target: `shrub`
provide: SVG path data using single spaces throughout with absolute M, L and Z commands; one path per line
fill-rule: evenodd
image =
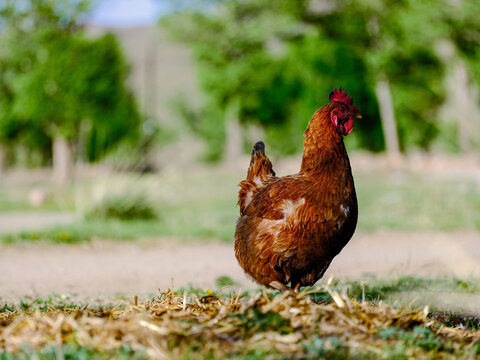
M 139 220 L 153 220 L 158 219 L 158 214 L 154 206 L 144 193 L 133 192 L 129 193 L 115 194 L 107 195 L 104 197 L 86 213 L 86 219 L 100 219 Z

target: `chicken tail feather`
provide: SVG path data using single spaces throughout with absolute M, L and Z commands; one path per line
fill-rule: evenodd
M 262 153 L 265 157 L 265 145 L 262 141 L 258 141 L 254 146 L 253 148 L 252 155 L 253 155 L 258 151 Z
M 272 168 L 272 164 L 265 154 L 265 145 L 261 140 L 255 144 L 253 149 L 249 168 L 248 169 L 246 180 L 242 181 L 239 185 L 240 187 L 238 204 L 240 207 L 240 211 L 241 215 L 247 214 L 253 209 L 251 204 L 258 190 L 264 187 L 266 183 L 276 176 Z
M 273 167 L 271 162 L 265 154 L 265 145 L 262 141 L 258 141 L 254 146 L 253 149 L 249 168 L 247 174 L 247 180 L 252 180 L 257 177 L 261 178 L 265 176 L 275 176 L 275 172 L 273 171 Z

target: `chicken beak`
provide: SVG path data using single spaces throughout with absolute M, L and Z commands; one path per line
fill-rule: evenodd
M 358 113 L 353 116 L 358 119 L 362 119 L 362 115 Z

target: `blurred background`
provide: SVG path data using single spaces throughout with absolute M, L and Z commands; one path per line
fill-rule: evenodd
M 264 140 L 278 176 L 298 171 L 303 145 L 303 133 L 314 110 L 326 104 L 330 90 L 340 85 L 346 89 L 363 116 L 345 142 L 351 159 L 359 200 L 359 221 L 354 252 L 365 251 L 365 262 L 342 272 L 340 265 L 331 274 L 387 273 L 400 268 L 429 275 L 444 272 L 468 277 L 480 272 L 480 157 L 480 2 L 473 0 L 344 0 L 340 1 L 322 0 L 1 0 L 0 25 L 0 243 L 4 244 L 47 244 L 149 239 L 158 244 L 225 243 L 226 249 L 232 249 L 238 185 L 246 173 L 253 142 Z

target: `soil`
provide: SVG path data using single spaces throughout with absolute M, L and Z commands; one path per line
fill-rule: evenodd
M 35 297 L 55 294 L 70 294 L 79 297 L 107 297 L 121 294 L 127 296 L 153 294 L 159 289 L 192 285 L 204 288 L 215 288 L 215 280 L 224 274 L 238 283 L 238 288 L 252 288 L 257 286 L 246 277 L 236 261 L 233 251 L 233 244 L 218 243 L 196 244 L 181 244 L 160 239 L 135 242 L 95 242 L 79 245 L 43 245 L 21 244 L 0 247 L 0 299 L 16 299 L 27 296 Z M 358 233 L 335 259 L 324 278 L 360 278 L 370 274 L 381 277 L 402 275 L 480 277 L 480 233 L 471 232 L 427 233 L 393 232 Z
M 40 230 L 49 228 L 56 225 L 65 225 L 74 222 L 76 218 L 73 213 L 47 212 L 2 212 L 0 218 L 0 234 L 8 234 L 20 231 Z

